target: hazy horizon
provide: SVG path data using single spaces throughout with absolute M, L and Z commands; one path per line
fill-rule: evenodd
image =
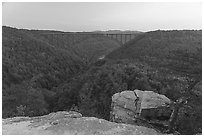
M 50 3 L 42 2 L 34 2 L 30 3 L 22 2 L 14 3 L 16 2 L 7 2 L 3 3 L 2 14 L 2 25 L 5 26 L 15 27 L 21 29 L 52 30 L 69 32 L 86 31 L 95 31 L 120 30 L 124 31 L 126 30 L 148 32 L 146 31 L 161 30 L 198 30 L 202 29 L 202 4 L 197 2 L 198 3 L 187 2 L 189 3 L 163 2 L 144 2 L 146 3 L 138 2 L 106 2 L 108 3 L 102 2 L 80 2 L 76 3 L 72 2 L 54 2 Z

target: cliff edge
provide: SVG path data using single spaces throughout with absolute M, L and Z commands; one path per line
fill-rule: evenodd
M 2 122 L 2 131 L 3 135 L 43 135 L 48 135 L 52 134 L 52 135 L 56 134 L 65 135 L 65 134 L 70 135 L 78 134 L 79 135 L 88 135 L 86 134 L 93 135 L 112 135 L 116 134 L 121 135 L 145 135 L 160 134 L 160 133 L 153 129 L 145 127 L 132 125 L 128 124 L 116 123 L 108 121 L 103 119 L 99 119 L 94 117 L 83 117 L 80 113 L 73 111 L 65 112 L 67 111 L 58 111 L 60 112 L 51 113 L 47 115 L 43 116 L 35 117 L 18 117 L 3 119 Z

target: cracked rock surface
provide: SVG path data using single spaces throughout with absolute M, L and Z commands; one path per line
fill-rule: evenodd
M 171 115 L 171 110 L 169 106 L 171 102 L 171 100 L 165 96 L 154 92 L 152 91 L 147 91 L 136 90 L 132 91 L 125 91 L 118 93 L 114 94 L 112 97 L 111 109 L 110 116 L 110 120 L 114 122 L 121 123 L 136 124 L 140 123 L 140 119 L 142 118 L 144 119 L 146 115 L 147 116 L 151 118 L 156 118 L 160 116 L 167 116 L 167 117 Z

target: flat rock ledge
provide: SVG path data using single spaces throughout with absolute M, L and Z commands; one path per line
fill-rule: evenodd
M 150 128 L 139 126 L 132 125 L 128 124 L 116 123 L 108 121 L 103 119 L 99 119 L 94 117 L 83 117 L 80 113 L 72 111 L 68 112 L 64 111 L 58 111 L 60 112 L 51 113 L 47 115 L 36 117 L 16 117 L 12 118 L 2 119 L 2 131 L 3 135 L 115 135 L 151 135 L 162 134 L 155 130 Z

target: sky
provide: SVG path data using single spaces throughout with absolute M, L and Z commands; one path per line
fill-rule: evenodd
M 188 3 L 168 2 L 163 3 L 161 2 L 131 2 L 127 3 L 123 2 L 102 2 L 104 3 L 98 2 L 79 2 L 75 3 L 67 2 L 48 2 L 37 2 L 32 2 L 24 3 L 20 2 L 16 3 L 12 2 L 4 2 L 2 8 L 2 25 L 20 28 L 35 29 L 47 29 L 51 30 L 72 31 L 84 31 L 107 30 L 132 30 L 143 31 L 143 32 L 156 30 L 189 29 L 202 29 L 202 3 L 196 2 L 198 3 L 186 2 Z

